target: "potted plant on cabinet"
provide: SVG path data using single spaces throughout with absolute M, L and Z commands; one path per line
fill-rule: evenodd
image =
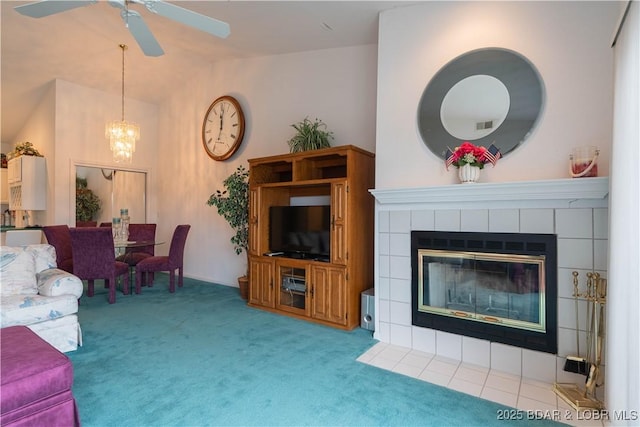
M 330 147 L 330 139 L 334 138 L 332 132 L 327 130 L 327 126 L 323 121 L 316 118 L 313 122 L 306 117 L 303 121 L 290 125 L 298 132 L 287 142 L 290 148 L 290 152 L 292 153 Z
M 249 203 L 249 184 L 248 180 L 249 172 L 241 164 L 234 172 L 223 181 L 224 190 L 218 190 L 209 197 L 207 205 L 216 207 L 218 214 L 224 218 L 235 232 L 230 240 L 234 247 L 235 252 L 239 255 L 244 251 L 248 258 L 248 231 Z M 238 278 L 241 297 L 246 300 L 248 297 L 248 274 Z

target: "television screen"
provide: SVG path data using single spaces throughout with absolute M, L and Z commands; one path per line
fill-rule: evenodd
M 329 257 L 330 251 L 330 206 L 270 206 L 269 240 L 271 252 L 283 252 L 285 256 L 316 257 Z

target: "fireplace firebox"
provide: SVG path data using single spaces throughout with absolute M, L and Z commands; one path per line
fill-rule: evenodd
M 553 354 L 557 354 L 557 237 L 551 234 L 453 232 L 428 231 L 411 231 L 412 279 L 412 324 L 419 326 Z

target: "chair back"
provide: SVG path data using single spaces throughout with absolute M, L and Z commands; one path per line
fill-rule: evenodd
M 54 247 L 56 252 L 56 259 L 57 267 L 67 271 L 73 273 L 72 254 L 72 247 L 71 243 L 70 230 L 67 225 L 55 225 L 51 226 L 44 226 L 42 230 L 44 233 L 48 243 Z
M 99 225 L 99 227 L 112 227 L 112 223 L 110 222 L 101 222 Z
M 184 250 L 188 233 L 190 229 L 190 225 L 178 225 L 174 231 L 172 239 L 168 257 L 170 265 L 174 266 L 174 268 L 183 267 L 183 260 Z
M 97 221 L 76 221 L 76 227 L 96 227 L 97 225 Z
M 129 225 L 129 241 L 155 241 L 156 229 L 156 224 L 141 224 L 133 223 Z M 145 247 L 128 248 L 127 251 L 134 252 L 141 252 L 146 253 L 153 256 L 154 254 L 155 245 L 143 246 Z
M 113 276 L 115 271 L 115 251 L 113 238 L 111 229 L 104 227 L 90 227 L 86 228 L 74 228 L 70 229 L 71 240 L 73 253 L 74 274 L 83 280 L 107 278 Z

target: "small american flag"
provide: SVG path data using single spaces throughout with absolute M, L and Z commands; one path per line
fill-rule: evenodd
M 453 163 L 454 162 L 453 153 L 451 149 L 447 148 L 445 155 L 445 160 L 446 170 L 448 170 L 449 166 L 451 166 Z
M 498 160 L 501 156 L 501 154 L 498 148 L 493 144 L 491 144 L 491 146 L 486 150 L 485 155 L 486 159 L 494 166 Z

